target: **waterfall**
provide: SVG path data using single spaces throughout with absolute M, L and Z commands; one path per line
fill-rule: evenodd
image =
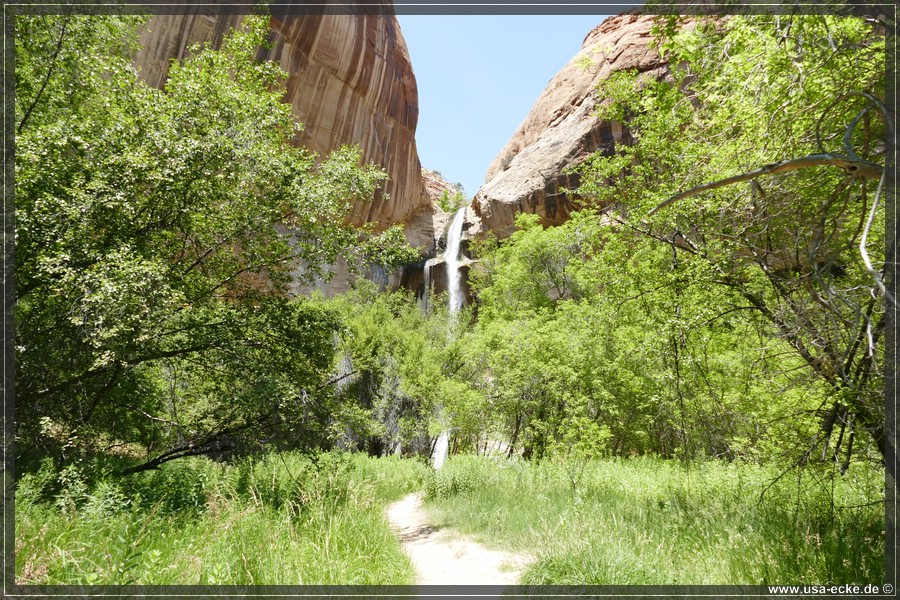
M 444 254 L 448 280 L 448 297 L 450 314 L 455 315 L 462 307 L 464 300 L 462 289 L 461 273 L 459 269 L 460 261 L 460 249 L 465 209 L 464 206 L 455 213 L 447 234 L 446 248 Z
M 447 233 L 446 245 L 443 257 L 446 268 L 448 283 L 448 298 L 451 327 L 464 302 L 464 296 L 460 268 L 460 250 L 465 207 L 456 210 Z M 443 466 L 448 454 L 450 430 L 445 428 L 436 440 L 433 452 L 433 466 L 437 470 Z M 431 260 L 426 263 L 425 271 L 426 299 L 429 290 L 430 280 L 430 269 L 432 265 Z M 452 331 L 447 335 L 452 335 Z
M 439 470 L 443 465 L 447 457 L 449 449 L 449 430 L 444 429 L 440 434 L 435 444 L 433 454 L 433 466 L 435 470 Z

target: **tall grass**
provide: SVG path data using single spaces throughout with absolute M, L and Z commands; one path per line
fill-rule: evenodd
M 199 458 L 167 463 L 160 470 L 118 479 L 72 468 L 57 474 L 48 466 L 19 480 L 16 495 L 16 577 L 19 584 L 401 584 L 414 582 L 414 571 L 383 518 L 385 503 L 421 486 L 429 469 L 422 462 L 328 452 L 314 457 L 288 453 L 227 465 Z
M 827 480 L 824 473 L 785 476 L 761 497 L 761 493 L 780 472 L 777 468 L 717 461 L 682 463 L 651 458 L 593 461 L 586 464 L 512 461 L 457 455 L 427 482 L 427 508 L 436 523 L 473 534 L 486 544 L 529 552 L 537 559 L 522 577 L 525 584 L 605 584 L 609 585 L 684 584 L 850 583 L 882 581 L 884 574 L 884 538 L 883 471 L 856 464 L 845 476 Z

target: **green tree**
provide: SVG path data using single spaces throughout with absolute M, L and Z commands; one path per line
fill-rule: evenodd
M 477 396 L 466 379 L 468 373 L 462 351 L 462 338 L 448 339 L 448 312 L 446 304 L 435 306 L 426 315 L 411 295 L 400 291 L 389 294 L 380 294 L 371 283 L 361 281 L 353 291 L 330 302 L 344 318 L 340 349 L 346 365 L 347 383 L 340 389 L 348 404 L 355 405 L 356 419 L 348 419 L 345 426 L 361 447 L 376 455 L 400 448 L 427 453 L 427 443 L 448 427 L 456 428 L 457 446 L 473 447 L 482 430 Z
M 448 213 L 454 213 L 460 208 L 467 205 L 468 201 L 461 185 L 457 184 L 453 193 L 446 189 L 442 190 L 438 203 L 441 210 Z
M 599 90 L 607 99 L 600 116 L 624 122 L 636 140 L 610 156 L 597 155 L 583 166 L 582 197 L 612 208 L 622 227 L 647 244 L 670 250 L 673 268 L 725 298 L 741 300 L 734 309 L 753 313 L 788 346 L 800 364 L 799 379 L 820 390 L 815 415 L 821 422 L 820 431 L 805 442 L 798 461 L 806 461 L 818 451 L 822 457 L 848 465 L 856 430 L 865 429 L 884 454 L 883 380 L 882 376 L 884 311 L 879 275 L 865 263 L 886 264 L 883 204 L 877 205 L 888 124 L 879 101 L 884 89 L 884 34 L 877 23 L 857 18 L 794 15 L 789 17 L 753 16 L 696 22 L 696 26 L 681 28 L 676 18 L 660 20 L 660 49 L 669 60 L 671 77 L 656 82 L 634 73 L 617 73 Z M 674 360 L 683 360 L 686 348 L 676 336 L 673 347 Z M 688 303 L 681 297 L 671 307 L 676 319 Z
M 682 257 L 665 244 L 651 243 L 622 223 L 608 223 L 596 213 L 583 210 L 562 226 L 543 230 L 532 216 L 519 218 L 520 229 L 501 246 L 488 242 L 481 244 L 472 275 L 481 301 L 478 323 L 467 339 L 467 362 L 477 375 L 471 377 L 485 398 L 484 409 L 500 437 L 531 456 L 593 452 L 620 455 L 653 453 L 668 457 L 714 456 L 755 460 L 774 456 L 786 443 L 809 438 L 817 428 L 816 409 L 825 392 L 818 380 L 798 381 L 795 374 L 805 365 L 738 292 L 715 284 L 715 272 L 704 262 Z M 547 293 L 549 282 L 563 274 L 574 293 L 561 297 Z
M 227 36 L 220 50 L 197 46 L 187 60 L 172 63 L 165 88 L 157 91 L 140 82 L 130 60 L 139 21 L 114 17 L 46 16 L 16 18 L 16 358 L 17 432 L 22 447 L 107 447 L 137 443 L 148 452 L 147 468 L 169 459 L 241 446 L 275 427 L 289 443 L 315 443 L 327 410 L 309 396 L 323 396 L 334 356 L 332 338 L 339 325 L 334 313 L 314 302 L 288 298 L 288 283 L 298 277 L 311 277 L 340 255 L 377 255 L 387 263 L 405 255 L 392 229 L 382 239 L 344 224 L 352 202 L 369 199 L 386 175 L 372 165 L 360 166 L 360 151 L 346 147 L 322 158 L 292 144 L 298 130 L 278 86 L 285 74 L 272 62 L 254 60 L 257 48 L 266 41 L 266 19 L 247 18 L 242 29 Z

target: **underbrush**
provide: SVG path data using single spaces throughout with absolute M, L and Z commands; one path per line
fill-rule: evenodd
M 380 458 L 334 452 L 308 456 L 296 453 L 278 453 L 229 465 L 195 457 L 164 464 L 160 469 L 119 478 L 87 466 L 55 472 L 49 463 L 18 481 L 16 493 L 16 579 L 19 584 L 244 584 L 248 585 L 347 584 L 401 584 L 414 582 L 414 571 L 383 518 L 384 504 L 422 486 L 429 469 L 424 463 L 392 457 Z
M 536 559 L 523 576 L 523 584 L 578 584 L 623 585 L 778 584 L 786 582 L 849 583 L 882 581 L 884 576 L 884 538 L 883 471 L 859 463 L 842 476 L 809 468 L 787 475 L 769 487 L 781 472 L 777 467 L 714 461 L 681 462 L 651 458 L 618 459 L 580 463 L 538 462 L 455 455 L 426 482 L 426 507 L 437 524 L 473 534 L 485 544 L 531 553 Z

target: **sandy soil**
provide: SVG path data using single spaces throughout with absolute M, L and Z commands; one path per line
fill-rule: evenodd
M 528 556 L 489 549 L 452 530 L 438 528 L 428 522 L 427 516 L 421 506 L 421 497 L 417 494 L 412 494 L 390 505 L 387 510 L 388 521 L 401 541 L 417 572 L 417 585 L 508 585 L 515 584 L 530 560 Z

